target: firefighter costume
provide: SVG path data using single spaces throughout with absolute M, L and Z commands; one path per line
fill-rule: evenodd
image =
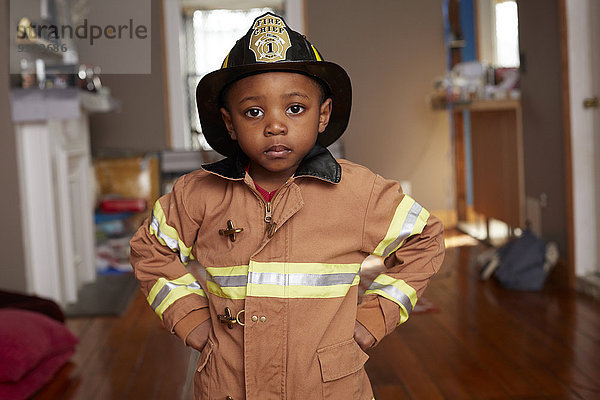
M 237 42 L 220 69 L 206 76 L 197 87 L 198 107 L 205 136 L 214 149 L 229 157 L 179 178 L 170 193 L 157 200 L 151 217 L 141 226 L 131 242 L 131 260 L 145 296 L 166 327 L 184 340 L 190 332 L 210 318 L 211 329 L 207 343 L 201 351 L 195 378 L 196 399 L 344 399 L 369 400 L 374 397 L 363 365 L 368 358 L 353 338 L 356 319 L 379 341 L 407 319 L 432 275 L 436 273 L 443 260 L 443 224 L 402 191 L 397 182 L 386 180 L 363 167 L 345 160 L 335 160 L 325 147 L 337 139 L 345 130 L 350 112 L 350 81 L 342 68 L 325 60 L 305 38 L 287 27 L 281 17 L 268 13 L 256 19 L 247 34 Z M 246 171 L 249 160 L 228 135 L 218 112 L 223 88 L 242 77 L 268 71 L 288 71 L 306 74 L 319 81 L 333 101 L 332 121 L 297 170 L 267 203 Z M 370 253 L 385 261 L 380 272 L 368 277 L 360 267 Z M 191 274 L 185 267 L 194 258 L 205 272 L 205 281 Z

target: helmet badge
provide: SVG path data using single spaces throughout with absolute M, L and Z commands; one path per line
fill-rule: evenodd
M 268 14 L 256 20 L 252 28 L 252 32 L 249 43 L 249 47 L 254 54 L 257 62 L 273 62 L 285 60 L 287 51 L 291 46 L 290 40 L 285 23 L 281 18 L 272 14 Z

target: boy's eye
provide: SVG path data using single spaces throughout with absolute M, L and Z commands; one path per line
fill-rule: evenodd
M 297 114 L 301 113 L 305 109 L 303 106 L 299 105 L 293 105 L 288 108 L 288 113 L 293 114 Z
M 245 113 L 246 116 L 253 118 L 257 118 L 263 115 L 263 111 L 259 109 L 255 108 L 254 108 L 247 110 Z

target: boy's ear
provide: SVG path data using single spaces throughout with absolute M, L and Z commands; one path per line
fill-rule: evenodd
M 220 109 L 221 115 L 227 130 L 232 140 L 237 140 L 237 138 L 234 127 L 232 122 L 231 115 L 228 110 L 227 110 L 223 107 L 221 108 Z
M 321 104 L 320 109 L 319 119 L 318 132 L 323 133 L 327 126 L 329 122 L 331 114 L 332 108 L 332 98 L 328 98 Z

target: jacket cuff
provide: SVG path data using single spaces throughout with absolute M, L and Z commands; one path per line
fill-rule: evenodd
M 376 345 L 386 334 L 386 327 L 384 315 L 379 305 L 378 299 L 377 297 L 369 301 L 362 303 L 358 306 L 356 319 L 371 333 L 376 340 Z
M 197 327 L 204 322 L 210 318 L 210 312 L 206 307 L 201 309 L 195 310 L 192 311 L 176 323 L 173 329 L 173 333 L 179 337 L 187 346 L 187 338 L 190 333 Z

